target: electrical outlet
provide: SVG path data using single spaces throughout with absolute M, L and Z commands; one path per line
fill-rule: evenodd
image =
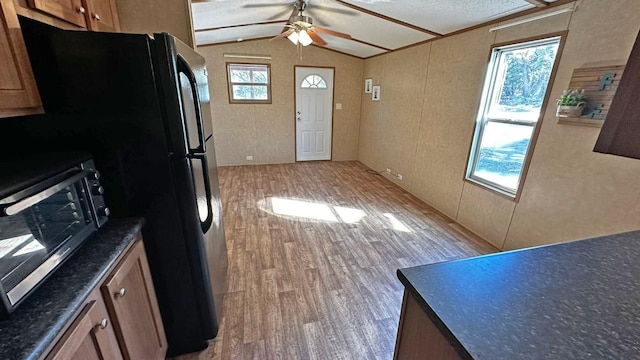
M 249 155 L 247 155 L 246 158 L 247 161 L 253 161 L 253 156 Z

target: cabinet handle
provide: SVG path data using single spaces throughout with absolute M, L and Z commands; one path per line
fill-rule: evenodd
M 120 297 L 124 297 L 126 293 L 126 289 L 125 288 L 121 288 L 115 295 Z
M 108 319 L 104 318 L 103 318 L 98 325 L 101 329 L 105 329 L 108 325 Z
M 98 15 L 97 13 L 93 15 L 93 17 L 96 21 L 100 21 L 100 18 L 99 13 Z
M 83 14 L 87 13 L 86 12 L 86 9 L 82 6 L 80 6 L 76 8 L 77 12 Z

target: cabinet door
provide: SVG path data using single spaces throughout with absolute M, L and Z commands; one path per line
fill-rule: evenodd
M 31 68 L 24 41 L 21 31 L 13 0 L 0 0 L 0 65 L 0 109 L 0 116 L 8 110 L 15 110 L 39 107 L 41 104 Z
M 119 31 L 119 24 L 117 12 L 115 4 L 115 0 L 82 0 L 87 10 L 87 17 L 88 29 L 94 31 L 117 32 Z
M 29 0 L 29 5 L 34 8 L 74 24 L 82 27 L 86 27 L 85 15 L 87 11 L 81 0 Z
M 115 330 L 125 358 L 130 359 L 164 359 L 166 351 L 166 340 L 164 331 L 142 241 L 138 241 L 109 277 L 102 288 L 102 292 L 113 318 Z
M 50 360 L 63 360 L 74 359 L 81 360 L 122 359 L 122 357 L 115 334 L 109 320 L 105 306 L 99 297 L 97 300 L 93 300 L 88 303 L 61 339 L 45 359 Z

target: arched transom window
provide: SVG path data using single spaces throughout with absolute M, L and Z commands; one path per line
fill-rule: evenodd
M 327 88 L 326 82 L 325 81 L 321 76 L 313 74 L 306 77 L 302 82 L 301 87 L 304 88 L 319 88 L 323 89 Z

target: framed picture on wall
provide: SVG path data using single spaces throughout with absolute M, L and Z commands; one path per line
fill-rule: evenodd
M 372 100 L 375 101 L 379 101 L 380 99 L 380 94 L 381 88 L 378 84 L 378 86 L 373 86 L 372 89 Z
M 365 93 L 370 93 L 372 92 L 373 80 L 371 79 L 366 79 L 365 82 Z

